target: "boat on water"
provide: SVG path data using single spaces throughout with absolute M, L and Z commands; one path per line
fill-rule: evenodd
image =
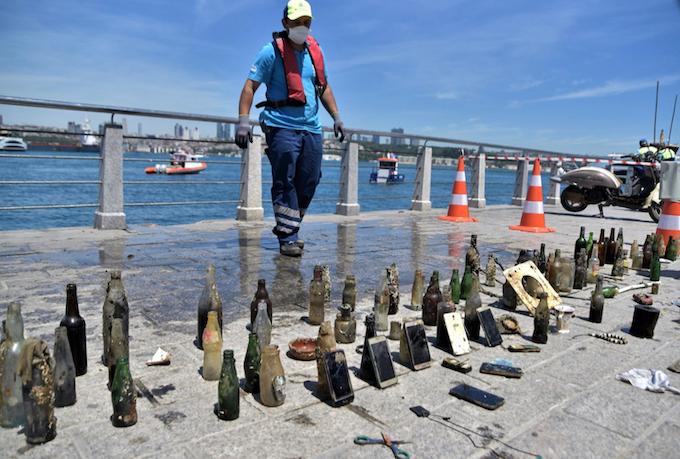
M 397 155 L 392 153 L 387 153 L 386 156 L 377 159 L 377 166 L 372 171 L 370 175 L 369 183 L 374 184 L 394 184 L 403 183 L 405 180 L 405 175 L 398 172 L 398 165 L 399 161 Z
M 80 149 L 84 151 L 93 151 L 98 150 L 99 147 L 97 138 L 93 135 L 94 133 L 91 127 L 89 120 L 85 118 L 85 120 L 81 127 L 81 137 L 80 135 L 81 148 Z
M 27 145 L 23 139 L 18 137 L 0 137 L 0 150 L 5 151 L 27 151 Z
M 147 174 L 160 174 L 175 175 L 196 174 L 206 169 L 208 164 L 200 160 L 203 156 L 180 150 L 172 154 L 170 164 L 158 164 L 144 169 Z

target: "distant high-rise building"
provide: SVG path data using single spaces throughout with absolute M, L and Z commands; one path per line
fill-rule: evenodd
M 403 145 L 405 140 L 401 137 L 392 137 L 391 140 L 391 144 L 394 145 Z M 402 128 L 394 128 L 389 132 L 397 134 L 402 134 L 404 133 L 404 129 Z
M 176 123 L 174 127 L 174 137 L 179 139 L 183 138 L 183 127 L 181 124 L 177 123 Z
M 138 136 L 142 136 L 143 134 L 142 125 L 141 121 L 137 126 L 137 134 Z
M 226 140 L 230 138 L 231 136 L 231 124 L 223 123 L 217 123 L 217 136 L 216 136 L 218 140 Z
M 380 144 L 380 136 L 376 135 L 373 135 L 372 138 L 372 142 L 376 144 Z
M 184 126 L 182 133 L 182 139 L 187 140 L 191 139 L 190 138 L 190 131 L 188 126 Z
M 411 138 L 410 140 L 410 144 L 411 146 L 415 146 L 417 147 L 421 145 L 422 144 L 422 140 L 417 138 Z
M 199 140 L 200 138 L 199 132 L 199 128 L 198 127 L 194 127 L 193 134 L 193 140 Z

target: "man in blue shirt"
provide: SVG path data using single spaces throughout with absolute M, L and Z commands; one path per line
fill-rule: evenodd
M 272 168 L 273 183 L 271 192 L 276 224 L 273 230 L 279 241 L 281 254 L 289 256 L 301 256 L 304 242 L 298 238 L 298 232 L 305 213 L 310 204 L 321 177 L 322 147 L 322 130 L 318 115 L 319 101 L 333 118 L 335 135 L 342 142 L 344 138 L 344 129 L 333 93 L 327 82 L 323 55 L 317 42 L 309 34 L 312 18 L 311 6 L 304 0 L 291 0 L 287 3 L 282 21 L 285 31 L 274 34 L 274 41 L 264 46 L 256 58 L 243 88 L 239 102 L 239 123 L 236 134 L 236 144 L 244 149 L 253 138 L 248 119 L 255 92 L 262 82 L 266 85 L 266 100 L 255 107 L 266 107 L 259 116 L 268 147 L 266 153 Z

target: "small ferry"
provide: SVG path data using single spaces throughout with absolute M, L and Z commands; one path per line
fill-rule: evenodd
M 374 184 L 395 184 L 402 183 L 406 180 L 404 174 L 398 174 L 398 163 L 399 161 L 397 155 L 392 153 L 387 153 L 386 156 L 377 159 L 377 167 L 373 169 L 370 176 L 369 183 Z
M 0 137 L 0 151 L 27 151 L 27 145 L 22 138 L 16 137 Z
M 162 174 L 173 175 L 196 174 L 206 169 L 208 164 L 199 160 L 204 156 L 200 155 L 197 155 L 181 150 L 172 154 L 170 164 L 157 164 L 154 166 L 148 167 L 144 170 L 148 174 Z

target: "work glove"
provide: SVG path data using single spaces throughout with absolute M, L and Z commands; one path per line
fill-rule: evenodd
M 343 142 L 345 137 L 344 128 L 344 124 L 340 118 L 339 114 L 337 113 L 333 116 L 334 120 L 334 124 L 333 127 L 335 136 L 339 141 L 341 143 Z
M 248 142 L 252 143 L 253 139 L 251 127 L 249 121 L 249 115 L 240 115 L 235 137 L 235 142 L 238 147 L 245 150 L 248 146 Z

